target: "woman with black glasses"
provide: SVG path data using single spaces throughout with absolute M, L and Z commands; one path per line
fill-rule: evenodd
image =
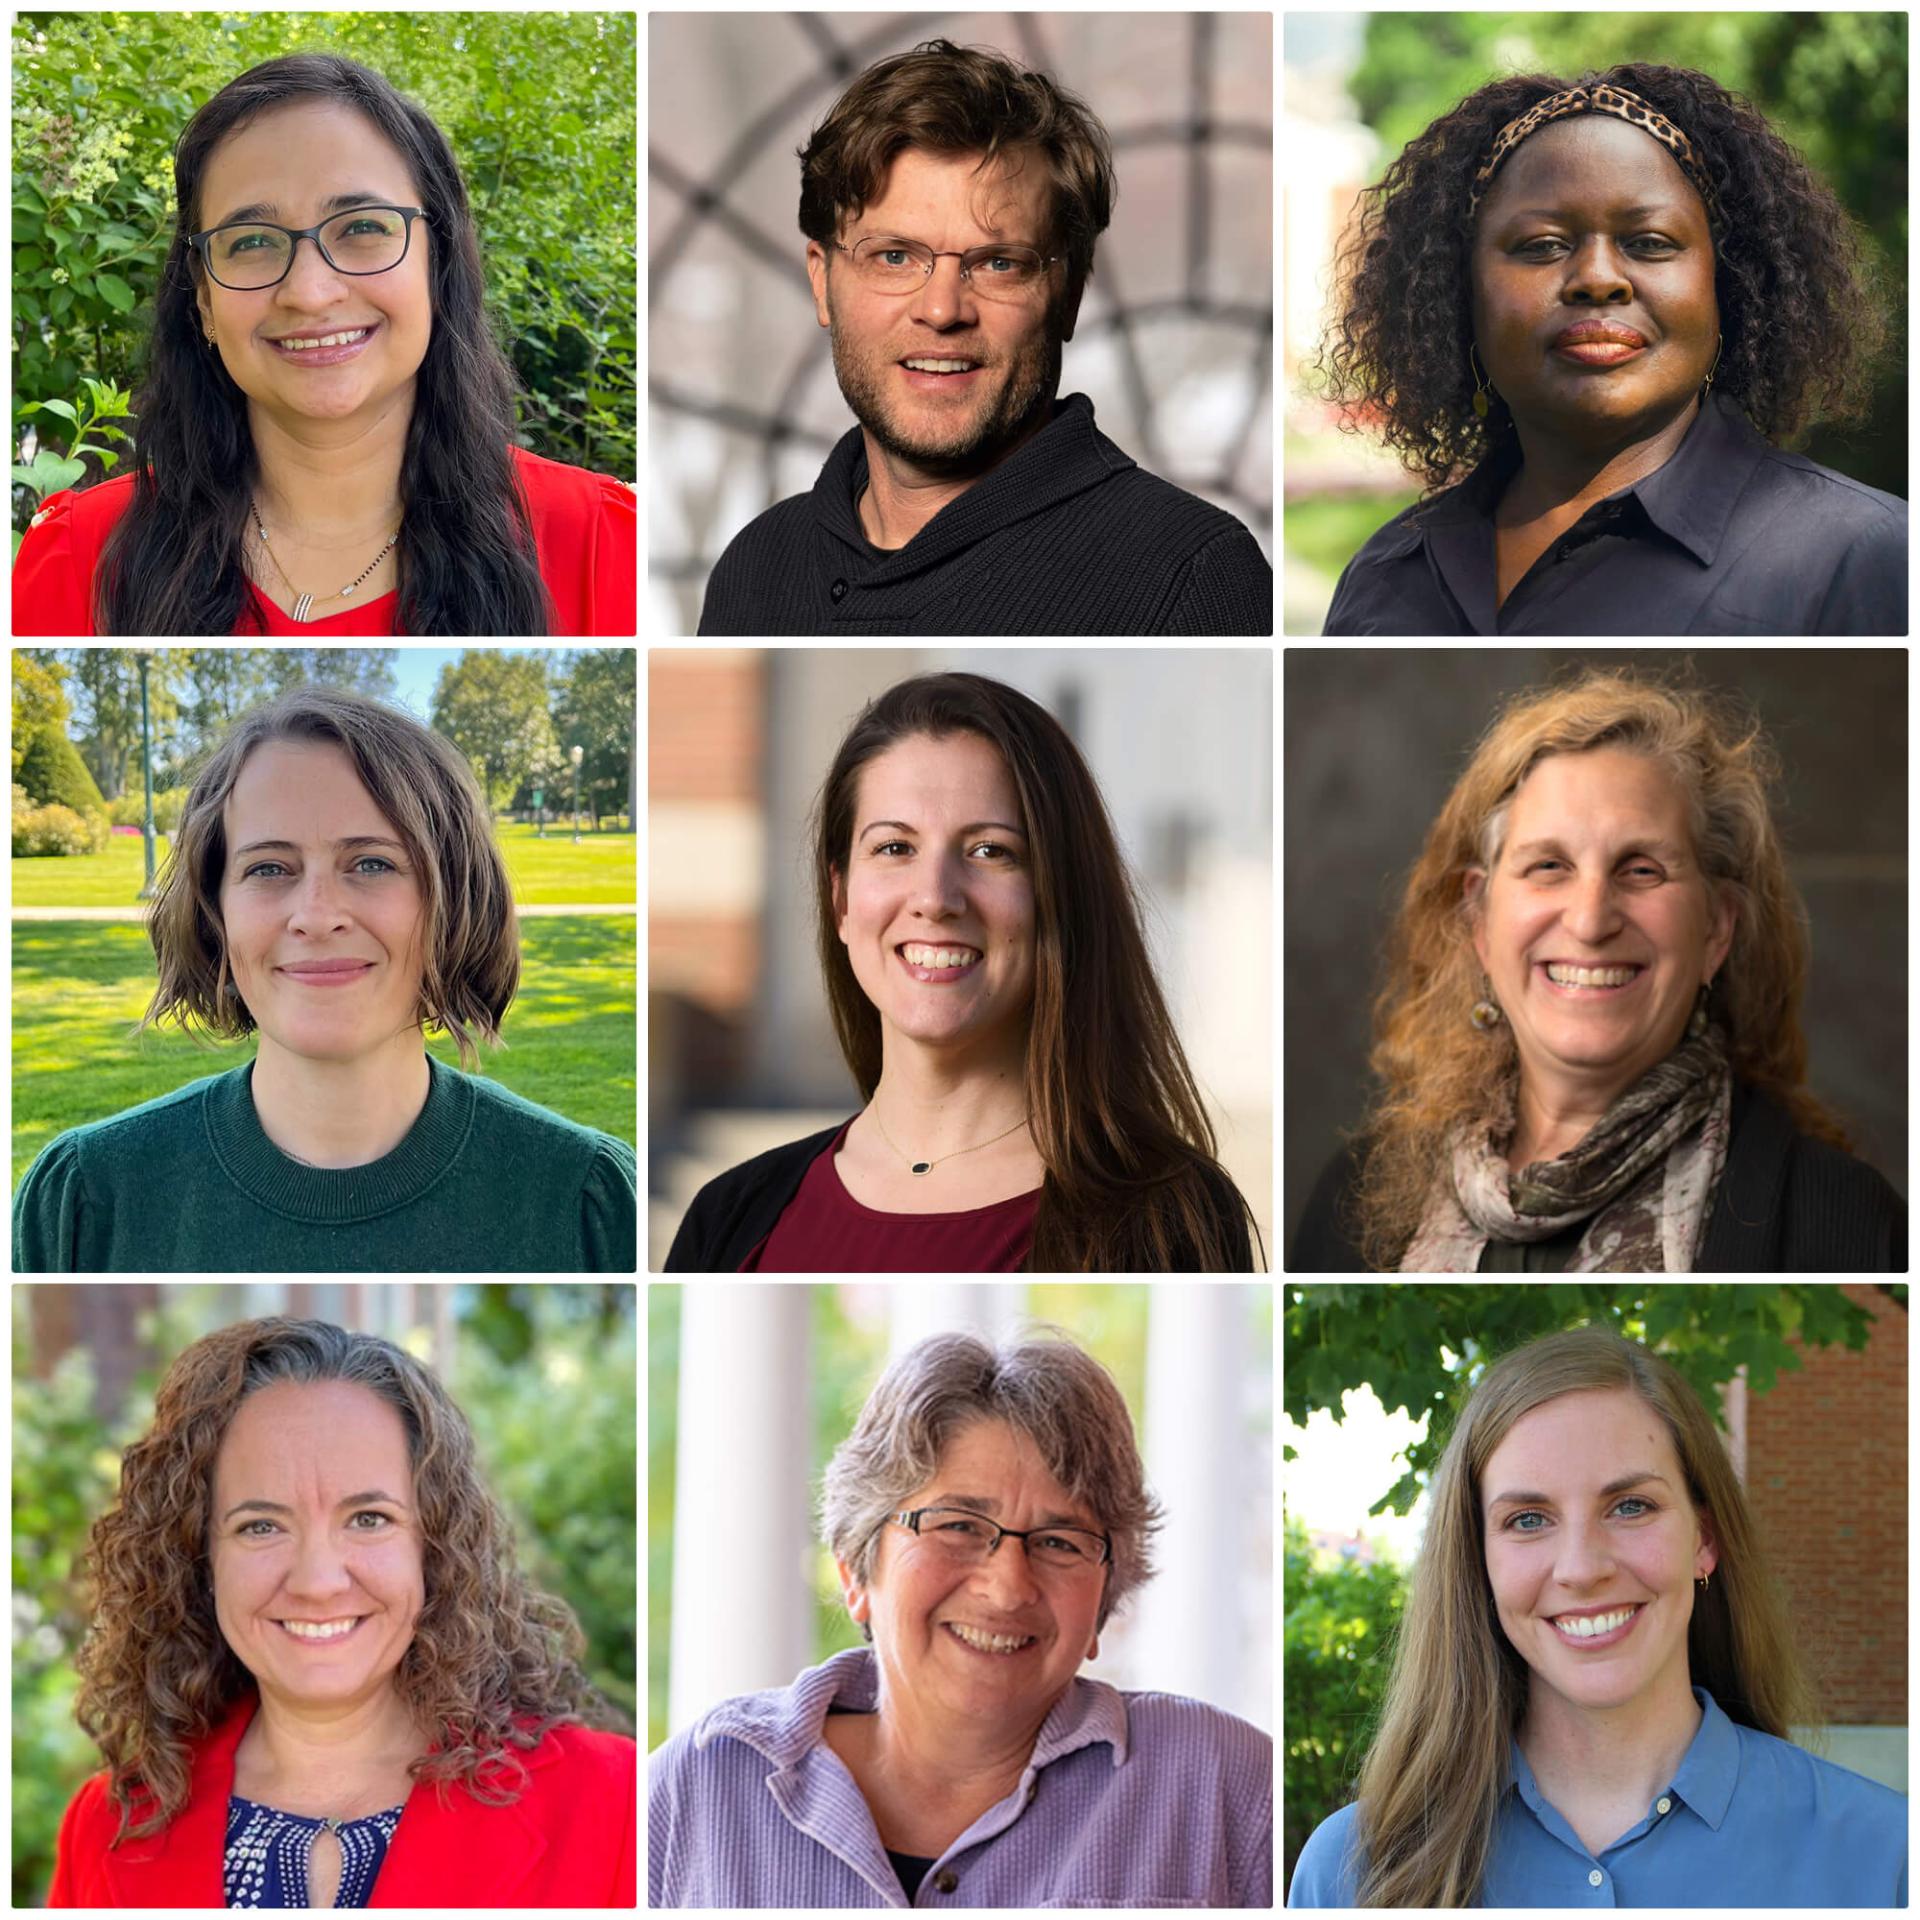
M 514 445 L 514 372 L 487 325 L 478 241 L 463 182 L 444 134 L 380 75 L 338 55 L 295 55 L 263 63 L 229 84 L 194 117 L 176 148 L 177 227 L 157 298 L 132 470 L 83 491 L 55 493 L 35 515 L 15 562 L 16 634 L 615 635 L 636 631 L 637 515 L 633 491 L 616 479 L 538 457 Z

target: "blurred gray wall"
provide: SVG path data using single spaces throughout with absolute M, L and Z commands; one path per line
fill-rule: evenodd
M 1691 658 L 1701 680 L 1739 693 L 1755 708 L 1782 761 L 1780 832 L 1811 922 L 1812 970 L 1804 1010 L 1812 1089 L 1842 1114 L 1857 1148 L 1904 1196 L 1908 1188 L 1907 973 L 1908 662 L 1904 648 L 1488 649 L 1291 648 L 1284 662 L 1284 1247 L 1289 1247 L 1314 1182 L 1375 1091 L 1367 1066 L 1370 997 L 1380 984 L 1386 936 L 1403 882 L 1430 825 L 1502 699 L 1581 662 L 1669 665 Z
M 810 490 L 832 446 L 856 424 L 833 377 L 828 333 L 816 322 L 798 223 L 799 151 L 858 71 L 934 37 L 994 49 L 1048 74 L 1084 99 L 1112 136 L 1119 192 L 1064 360 L 1060 393 L 1087 393 L 1101 429 L 1144 467 L 1236 514 L 1272 559 L 1273 20 L 1271 13 L 650 13 L 648 78 L 649 590 L 653 632 L 693 634 L 711 567 L 734 534 L 776 501 Z

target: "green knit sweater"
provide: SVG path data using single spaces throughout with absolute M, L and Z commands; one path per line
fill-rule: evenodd
M 378 1161 L 345 1170 L 310 1169 L 275 1147 L 260 1125 L 251 1094 L 252 1062 L 54 1138 L 30 1167 L 13 1200 L 13 1268 L 21 1272 L 633 1272 L 637 1264 L 637 1193 L 635 1149 L 624 1141 L 565 1119 L 491 1082 L 456 1070 L 428 1055 L 431 1083 L 426 1105 L 400 1144 Z

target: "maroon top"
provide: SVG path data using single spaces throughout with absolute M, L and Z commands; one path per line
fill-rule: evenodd
M 813 1162 L 770 1232 L 747 1256 L 738 1271 L 817 1272 L 1018 1272 L 1031 1244 L 1039 1188 L 990 1205 L 958 1212 L 911 1214 L 876 1211 L 854 1200 L 837 1173 L 836 1158 L 851 1124 L 851 1118 Z

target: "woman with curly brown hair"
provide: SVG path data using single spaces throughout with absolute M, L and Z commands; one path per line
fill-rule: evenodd
M 466 1067 L 478 1065 L 477 1037 L 495 1046 L 521 970 L 513 891 L 485 799 L 462 753 L 409 715 L 351 690 L 306 684 L 242 715 L 196 774 L 148 918 L 160 978 L 141 1027 L 170 1020 L 237 1041 L 258 1034 L 256 1054 L 228 1071 L 56 1136 L 39 1154 L 14 1195 L 14 1266 L 21 1271 L 633 1271 L 637 1247 L 636 1158 L 628 1141 L 576 1123 L 426 1052 L 426 1027 L 452 1035 Z
M 1757 726 L 1724 700 L 1697 689 L 1592 668 L 1574 682 L 1517 696 L 1489 728 L 1437 818 L 1408 880 L 1375 1013 L 1378 1102 L 1359 1142 L 1332 1160 L 1310 1200 L 1288 1261 L 1289 1269 L 1472 1272 L 1904 1271 L 1905 1206 L 1880 1174 L 1846 1152 L 1846 1133 L 1809 1088 L 1800 1002 L 1807 971 L 1806 915 L 1789 879 L 1770 804 L 1774 759 Z
M 1571 85 L 1540 74 L 1505 78 L 1483 87 L 1417 137 L 1373 190 L 1347 252 L 1345 306 L 1323 357 L 1331 402 L 1360 404 L 1426 485 L 1428 497 L 1378 531 L 1345 568 L 1323 628 L 1325 634 L 1903 634 L 1906 630 L 1906 502 L 1778 447 L 1816 422 L 1863 419 L 1887 329 L 1880 264 L 1837 199 L 1749 103 L 1692 70 L 1629 63 Z
M 515 1564 L 510 1526 L 481 1478 L 468 1421 L 429 1370 L 389 1341 L 320 1322 L 273 1317 L 228 1326 L 185 1349 L 160 1385 L 152 1429 L 123 1455 L 119 1499 L 93 1526 L 86 1559 L 91 1626 L 79 1656 L 78 1718 L 108 1763 L 78 1791 L 61 1824 L 49 1906 L 226 1906 L 630 1907 L 635 1900 L 637 1747 L 623 1718 L 592 1687 L 576 1664 L 585 1644 L 569 1607 L 532 1586 Z

